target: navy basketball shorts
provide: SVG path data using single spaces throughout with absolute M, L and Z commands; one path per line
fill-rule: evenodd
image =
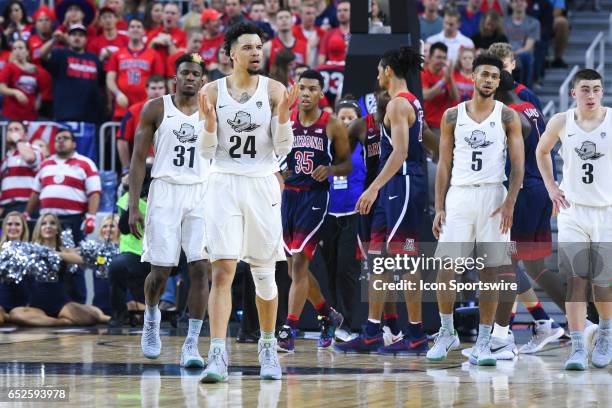
M 356 259 L 362 260 L 367 257 L 371 235 L 371 230 L 374 211 L 378 202 L 378 198 L 373 205 L 370 213 L 366 214 L 359 214 L 359 221 L 357 238 L 357 242 Z
M 31 286 L 29 296 L 29 305 L 30 307 L 42 309 L 49 317 L 57 317 L 64 306 L 70 302 L 63 280 L 56 282 L 42 282 L 34 281 Z
M 329 190 L 317 189 L 310 190 L 286 185 L 282 195 L 281 215 L 282 220 L 284 248 L 288 256 L 303 252 L 311 260 L 320 239 L 321 229 L 327 213 L 329 198 Z
M 376 205 L 373 210 L 371 238 L 368 253 L 373 254 L 380 254 L 385 253 L 393 255 L 398 254 L 418 255 L 419 231 L 427 203 L 427 184 L 425 176 L 405 175 L 394 175 L 380 191 Z
M 513 224 L 511 230 L 511 241 L 515 242 L 516 248 L 512 255 L 514 259 L 528 261 L 542 259 L 552 254 L 552 245 L 551 226 L 550 221 L 552 213 L 552 203 L 549 198 L 548 193 L 543 183 L 539 183 L 521 189 L 518 195 L 513 214 Z

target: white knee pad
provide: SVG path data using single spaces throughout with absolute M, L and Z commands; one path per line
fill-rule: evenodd
M 251 272 L 253 276 L 254 284 L 257 296 L 264 300 L 272 300 L 278 295 L 277 286 L 275 280 L 275 266 L 264 267 L 251 265 Z

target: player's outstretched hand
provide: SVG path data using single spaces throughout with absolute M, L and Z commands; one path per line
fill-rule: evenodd
M 563 191 L 559 187 L 555 182 L 553 185 L 547 187 L 549 195 L 553 205 L 553 209 L 552 216 L 556 216 L 561 208 L 565 209 L 570 207 L 570 203 L 566 199 Z
M 363 192 L 355 206 L 355 210 L 362 214 L 369 214 L 378 194 L 379 191 L 368 188 Z
M 492 218 L 498 214 L 501 214 L 500 231 L 503 235 L 509 232 L 512 225 L 513 220 L 514 204 L 509 202 L 505 200 L 500 207 L 497 208 L 491 215 Z
M 130 209 L 129 215 L 129 219 L 128 223 L 129 223 L 130 232 L 138 239 L 142 239 L 143 237 L 141 232 L 144 228 L 144 218 L 142 214 L 139 209 L 133 209 L 135 210 Z
M 330 166 L 319 165 L 311 175 L 312 178 L 319 182 L 322 182 L 328 179 L 328 178 L 331 174 Z
M 214 106 L 211 102 L 206 92 L 205 86 L 199 90 L 199 108 L 200 120 L 206 120 L 206 130 L 211 133 L 215 131 L 216 127 L 216 111 Z
M 435 215 L 434 220 L 432 226 L 432 231 L 435 238 L 438 239 L 442 231 L 443 226 L 445 223 L 445 211 L 437 211 Z
M 299 94 L 299 87 L 297 83 L 296 83 L 284 92 L 280 102 L 278 105 L 278 109 L 279 123 L 282 124 L 288 121 L 290 116 L 289 111 L 291 107 L 297 98 Z

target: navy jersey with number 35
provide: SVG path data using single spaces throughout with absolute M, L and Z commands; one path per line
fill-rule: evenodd
M 423 111 L 420 101 L 414 95 L 409 92 L 401 92 L 396 97 L 404 97 L 411 105 L 414 109 L 416 118 L 415 121 L 409 129 L 409 136 L 408 154 L 406 159 L 399 170 L 397 174 L 404 175 L 423 175 L 424 171 L 423 166 L 425 159 L 425 154 L 422 145 Z M 391 129 L 386 127 L 383 122 L 381 128 L 380 161 L 379 168 L 381 171 L 393 150 L 391 133 Z
M 285 181 L 286 186 L 301 187 L 308 189 L 329 189 L 329 181 L 320 182 L 312 178 L 312 174 L 316 168 L 322 165 L 327 166 L 331 165 L 332 161 L 332 149 L 331 142 L 328 138 L 326 132 L 327 125 L 330 115 L 328 112 L 323 112 L 317 121 L 308 127 L 302 126 L 299 119 L 299 109 L 295 109 L 292 113 L 291 118 L 294 140 L 293 146 L 291 151 L 287 156 L 287 165 L 292 174 Z

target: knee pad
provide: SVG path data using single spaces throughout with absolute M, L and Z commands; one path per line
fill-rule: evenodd
M 275 266 L 269 266 L 265 267 L 252 265 L 251 268 L 256 294 L 262 299 L 268 301 L 273 299 L 278 295 L 277 286 L 275 280 Z

